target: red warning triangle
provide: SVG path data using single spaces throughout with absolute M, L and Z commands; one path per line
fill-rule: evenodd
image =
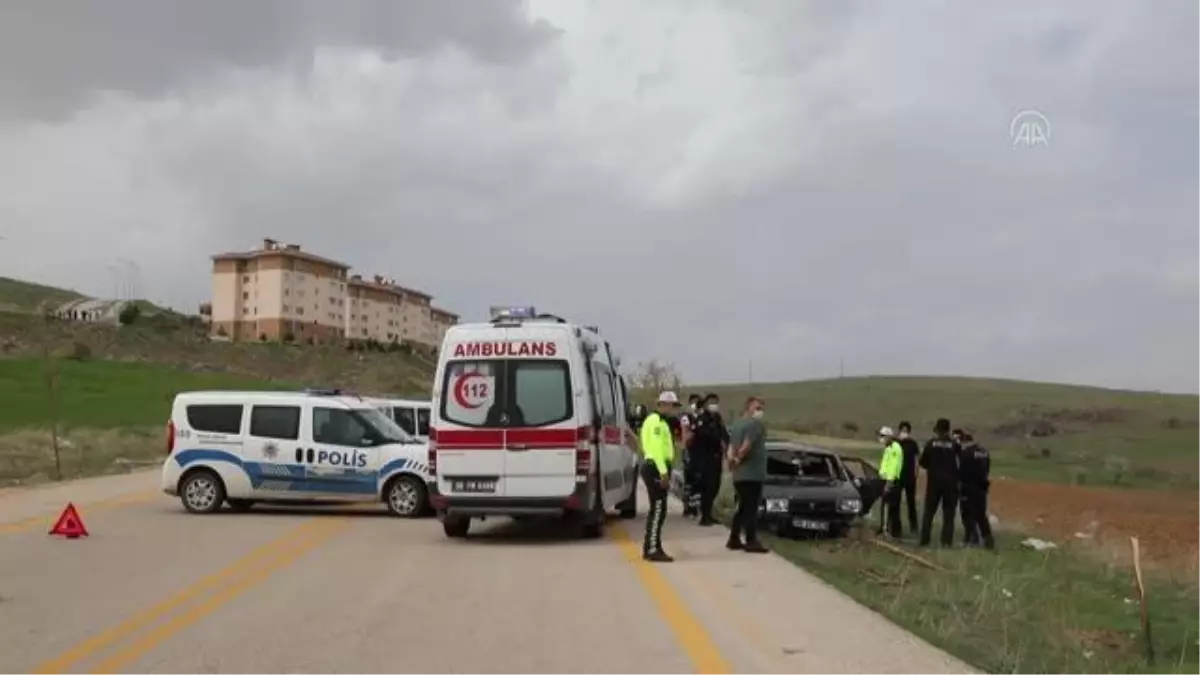
M 89 536 L 89 534 L 73 503 L 69 502 L 49 534 L 64 536 L 70 539 Z

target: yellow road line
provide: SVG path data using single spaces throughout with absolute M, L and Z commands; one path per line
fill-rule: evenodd
M 118 508 L 136 504 L 149 502 L 161 493 L 157 491 L 147 491 L 138 493 L 126 494 L 89 503 L 82 503 L 76 504 L 81 516 L 86 520 L 87 512 Z M 9 522 L 0 523 L 0 534 L 11 534 L 31 531 L 44 527 L 49 530 L 61 513 L 61 511 L 43 514 Z M 65 509 L 66 502 L 62 505 Z
M 672 630 L 677 640 L 692 662 L 697 673 L 710 674 L 724 674 L 736 672 L 716 647 L 713 638 L 686 606 L 682 599 L 660 571 L 653 564 L 643 561 L 640 545 L 632 539 L 624 527 L 619 525 L 609 530 L 623 554 L 636 569 L 639 579 L 657 605 L 660 615 Z
M 133 633 L 146 627 L 206 592 L 216 588 L 223 582 L 259 564 L 267 563 L 312 535 L 329 526 L 331 521 L 324 520 L 305 522 L 281 537 L 262 545 L 229 566 L 203 578 L 169 598 L 83 641 L 54 658 L 42 663 L 32 673 L 57 673 L 64 672 L 77 663 Z
M 103 661 L 89 672 L 96 673 L 117 673 L 180 631 L 199 621 L 232 600 L 265 581 L 272 575 L 296 562 L 308 552 L 320 546 L 349 527 L 349 521 L 333 521 L 330 525 L 279 556 L 270 563 L 248 573 L 233 583 L 165 623 L 161 624 L 138 640 Z

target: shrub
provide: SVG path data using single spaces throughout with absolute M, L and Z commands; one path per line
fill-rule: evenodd
M 132 325 L 141 315 L 141 310 L 139 305 L 133 301 L 125 305 L 118 315 L 118 320 L 121 325 Z

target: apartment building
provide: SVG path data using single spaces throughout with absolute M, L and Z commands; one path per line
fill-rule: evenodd
M 304 341 L 327 342 L 341 339 L 345 333 L 345 322 L 348 264 L 302 251 L 299 245 L 282 245 L 275 240 L 264 239 L 262 248 L 246 252 L 224 253 L 213 256 L 211 316 L 212 334 L 235 340 L 275 340 L 292 339 Z
M 399 285 L 392 279 L 377 274 L 368 279 L 359 274 L 349 275 L 350 265 L 302 251 L 299 246 L 265 239 L 261 249 L 213 256 L 213 299 L 207 308 L 213 336 L 235 340 L 274 340 L 291 339 L 318 342 L 346 339 L 391 342 L 414 342 L 437 347 L 447 328 L 459 318 L 450 312 L 432 307 L 432 295 Z
M 436 307 L 431 307 L 431 314 L 433 330 L 433 345 L 440 346 L 449 327 L 458 323 L 458 315 Z

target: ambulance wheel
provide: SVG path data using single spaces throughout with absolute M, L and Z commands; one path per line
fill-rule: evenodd
M 443 527 L 445 535 L 450 538 L 465 538 L 468 533 L 470 525 L 470 518 L 446 516 L 443 521 Z
M 417 518 L 424 514 L 428 501 L 427 491 L 425 485 L 414 477 L 405 475 L 396 477 L 389 481 L 384 493 L 387 506 L 389 511 L 393 516 L 405 518 Z
M 254 500 L 242 499 L 228 499 L 228 505 L 233 512 L 243 513 L 250 511 L 254 504 Z
M 619 516 L 623 519 L 634 519 L 637 515 L 637 509 L 638 485 L 635 483 L 628 499 L 624 500 L 618 504 Z
M 216 473 L 208 469 L 198 469 L 186 475 L 181 481 L 178 491 L 183 505 L 188 512 L 199 514 L 209 514 L 217 512 L 225 501 L 225 488 L 221 479 Z
M 600 490 L 597 488 L 594 493 L 594 498 L 592 508 L 583 515 L 583 520 L 581 530 L 582 537 L 585 539 L 593 539 L 600 538 L 603 534 L 606 516 L 603 505 Z

